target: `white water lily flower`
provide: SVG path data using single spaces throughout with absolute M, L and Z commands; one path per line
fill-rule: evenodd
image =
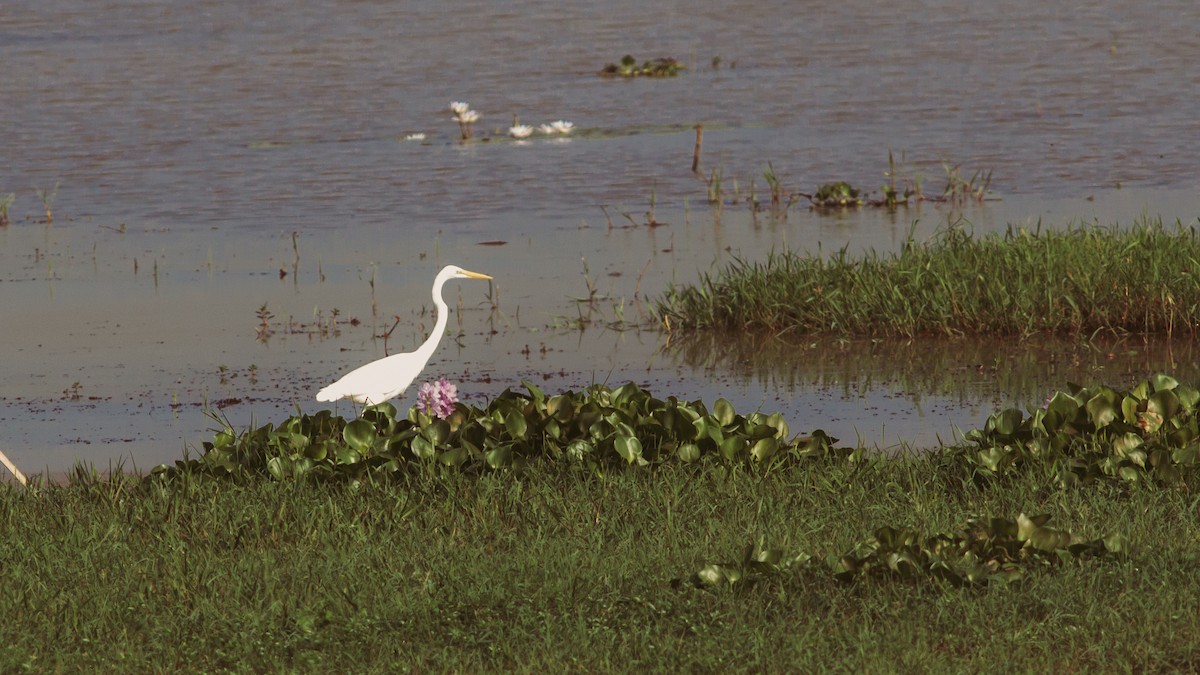
M 482 116 L 476 111 L 468 109 L 458 113 L 454 120 L 462 124 L 469 124 L 478 121 Z
M 547 135 L 556 133 L 556 130 L 551 125 L 547 124 L 542 124 L 538 127 L 540 132 Z
M 572 130 L 574 126 L 572 122 L 562 120 L 558 120 L 549 124 L 555 132 L 564 134 L 568 133 Z
M 418 141 L 426 139 L 426 134 L 422 132 L 415 133 L 410 133 L 405 136 L 405 140 Z
M 526 138 L 531 135 L 533 131 L 533 127 L 529 125 L 517 124 L 509 128 L 509 134 L 514 138 L 521 139 Z
M 452 101 L 450 104 L 450 110 L 457 115 L 460 115 L 469 111 L 469 104 L 465 102 L 457 101 Z

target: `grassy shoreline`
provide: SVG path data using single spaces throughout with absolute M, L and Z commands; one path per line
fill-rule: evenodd
M 67 485 L 25 489 L 0 485 L 0 671 L 462 671 L 896 671 L 1196 670 L 1200 665 L 1200 578 L 1193 573 L 1200 549 L 1197 483 L 1200 391 L 1159 375 L 1124 392 L 1100 386 L 1061 394 L 1027 417 L 1003 410 L 972 436 L 974 445 L 897 456 L 793 449 L 762 461 L 707 452 L 694 461 L 672 456 L 647 464 L 613 459 L 590 464 L 546 452 L 502 470 L 460 470 L 410 456 L 405 470 L 333 480 L 256 471 L 179 470 L 144 478 L 79 474 Z M 970 517 L 1019 519 L 1048 513 L 1053 528 L 1006 549 L 997 535 L 951 546 L 948 566 L 929 567 L 913 541 L 961 530 Z M 901 530 L 913 533 L 908 543 L 845 578 L 846 560 L 889 549 L 881 543 Z M 979 582 L 936 574 L 988 562 Z M 1118 534 L 1125 542 L 1096 557 L 1095 541 Z M 636 392 L 622 388 L 638 407 L 649 403 Z
M 781 333 L 916 337 L 922 335 L 1006 335 L 1026 337 L 1041 333 L 1084 334 L 1109 333 L 1194 333 L 1200 324 L 1200 231 L 1147 219 L 1129 228 L 1085 227 L 1031 232 L 1011 229 L 1005 233 L 976 237 L 953 227 L 926 243 L 908 242 L 899 253 L 883 255 L 873 252 L 854 259 L 844 248 L 831 256 L 809 255 L 788 251 L 771 255 L 764 263 L 736 260 L 714 275 L 704 274 L 696 285 L 671 286 L 655 304 L 656 313 L 674 330 L 685 332 L 711 329 Z
M 5 535 L 0 670 L 286 670 L 697 670 L 772 671 L 819 668 L 952 670 L 1187 669 L 1200 664 L 1192 636 L 1200 625 L 1200 583 L 1192 572 L 1200 536 L 1194 491 L 1106 486 L 1048 492 L 1033 472 L 991 489 L 963 484 L 927 457 L 863 466 L 841 463 L 763 475 L 715 468 L 617 472 L 601 480 L 582 471 L 536 466 L 521 476 L 500 473 L 387 486 L 362 486 L 197 480 L 166 489 L 122 487 L 121 481 L 64 486 L 40 495 L 0 488 L 0 519 Z M 760 541 L 821 555 L 846 551 L 880 524 L 893 523 L 931 533 L 958 529 L 965 513 L 1013 514 L 1019 511 L 1057 513 L 1058 525 L 1092 536 L 1116 529 L 1129 533 L 1134 555 L 1033 571 L 1021 584 L 958 589 L 925 581 L 869 580 L 849 585 L 803 570 L 766 577 L 753 585 L 705 590 L 671 583 L 710 563 L 736 558 L 744 546 Z

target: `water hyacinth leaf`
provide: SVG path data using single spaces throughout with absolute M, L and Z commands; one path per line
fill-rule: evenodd
M 1015 408 L 1009 408 L 991 416 L 988 421 L 986 426 L 1002 437 L 1010 437 L 1015 434 L 1021 423 L 1023 418 L 1022 412 Z
M 343 438 L 350 447 L 362 453 L 369 451 L 373 446 L 377 438 L 377 434 L 375 426 L 363 419 L 356 419 L 348 424 L 343 432 Z
M 417 436 L 412 438 L 410 447 L 413 454 L 420 459 L 429 459 L 433 457 L 435 453 L 435 449 L 432 443 L 427 439 L 422 436 Z
M 1190 410 L 1196 408 L 1200 403 L 1200 391 L 1192 387 L 1184 385 L 1180 385 L 1174 390 L 1182 406 Z
M 1113 533 L 1103 538 L 1102 540 L 1107 551 L 1114 553 L 1120 553 L 1128 550 L 1128 546 L 1125 537 L 1118 533 Z
M 632 464 L 642 460 L 642 446 L 640 441 L 634 436 L 622 435 L 614 438 L 614 448 L 619 455 L 629 463 Z
M 1168 420 L 1173 418 L 1177 413 L 1181 406 L 1181 402 L 1175 392 L 1169 389 L 1160 389 L 1150 396 L 1147 402 L 1147 412 L 1152 412 L 1161 416 L 1161 420 Z
M 755 442 L 750 452 L 751 456 L 757 461 L 762 462 L 770 459 L 779 450 L 779 441 L 773 436 L 765 438 L 762 438 Z
M 1185 447 L 1174 450 L 1172 454 L 1172 458 L 1175 463 L 1186 466 L 1196 466 L 1200 461 L 1200 444 L 1193 443 Z
M 532 398 L 535 403 L 540 403 L 545 400 L 546 397 L 543 391 L 538 387 L 527 380 L 522 380 L 521 383 L 524 388 L 529 392 Z
M 696 430 L 695 439 L 711 439 L 715 444 L 720 444 L 725 440 L 724 433 L 718 421 L 712 416 L 703 416 L 696 419 L 692 424 Z
M 269 459 L 266 466 L 268 471 L 272 477 L 281 481 L 290 475 L 290 461 L 286 458 L 277 456 Z
M 450 436 L 450 424 L 445 420 L 439 419 L 435 419 L 422 429 L 420 433 L 426 439 L 435 446 L 444 444 Z
M 234 431 L 230 429 L 218 431 L 214 436 L 214 439 L 211 444 L 213 448 L 225 448 L 233 445 L 236 440 L 236 435 Z
M 1165 374 L 1160 373 L 1152 375 L 1149 379 L 1149 382 L 1155 392 L 1159 392 L 1176 389 L 1180 383 L 1174 378 Z
M 682 443 L 676 452 L 680 459 L 686 462 L 695 462 L 700 458 L 701 454 L 700 448 L 694 443 Z
M 734 461 L 746 450 L 747 444 L 743 438 L 736 436 L 729 436 L 720 443 L 719 448 L 721 455 L 727 460 Z
M 1144 441 L 1140 435 L 1131 432 L 1127 432 L 1115 438 L 1112 447 L 1114 454 L 1120 457 L 1125 457 L 1132 451 L 1142 445 Z
M 781 441 L 786 440 L 790 435 L 790 429 L 782 414 L 777 411 L 768 416 L 767 423 L 776 430 L 776 438 Z
M 590 455 L 594 450 L 593 444 L 583 439 L 572 441 L 566 448 L 566 454 L 577 461 L 581 461 L 586 457 Z
M 310 445 L 305 451 L 305 456 L 314 461 L 319 462 L 323 461 L 328 455 L 328 442 L 318 442 Z
M 491 468 L 496 469 L 506 468 L 512 465 L 513 458 L 511 446 L 505 445 L 485 453 L 485 459 L 487 463 Z
M 574 414 L 574 404 L 569 396 L 561 395 L 557 395 L 549 398 L 546 407 L 546 414 L 553 417 L 559 422 L 566 423 L 570 421 Z
M 1080 406 L 1079 402 L 1073 397 L 1061 391 L 1055 393 L 1047 406 L 1047 411 L 1058 415 L 1063 421 L 1068 423 L 1074 421 L 1078 413 Z
M 1137 425 L 1139 420 L 1140 406 L 1140 401 L 1132 396 L 1125 396 L 1121 402 L 1121 407 L 1124 423 L 1132 425 Z
M 1043 551 L 1053 551 L 1066 548 L 1071 542 L 1071 537 L 1069 533 L 1049 527 L 1037 527 L 1032 533 L 1028 539 L 1031 545 L 1036 548 Z
M 461 447 L 449 450 L 442 453 L 437 458 L 440 463 L 447 466 L 460 467 L 469 459 L 469 454 L 466 449 Z
M 1087 402 L 1086 407 L 1091 420 L 1096 429 L 1101 429 L 1114 421 L 1117 417 L 1111 390 L 1107 392 L 1102 392 L 1097 394 Z
M 730 426 L 734 423 L 736 416 L 736 412 L 730 402 L 723 398 L 718 398 L 713 407 L 713 416 L 722 427 Z
M 720 585 L 727 580 L 724 568 L 720 565 L 710 564 L 700 569 L 695 575 L 694 579 L 697 583 L 697 585 L 710 587 Z
M 360 453 L 349 447 L 342 446 L 338 448 L 335 454 L 336 463 L 344 465 L 351 465 L 359 463 L 362 457 Z
M 1018 541 L 1028 541 L 1037 529 L 1045 525 L 1052 518 L 1048 513 L 1028 518 L 1024 513 L 1019 513 L 1015 523 L 1015 529 L 1006 521 L 1002 519 L 992 519 L 990 527 L 994 532 L 1015 536 Z
M 517 411 L 510 411 L 504 418 L 504 424 L 510 436 L 515 439 L 525 439 L 528 428 L 525 417 Z

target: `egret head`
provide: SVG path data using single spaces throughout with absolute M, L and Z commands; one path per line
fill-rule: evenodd
M 465 278 L 490 280 L 494 278 L 489 275 L 470 271 L 454 265 L 446 265 L 439 274 L 437 278 L 447 280 L 457 278 Z

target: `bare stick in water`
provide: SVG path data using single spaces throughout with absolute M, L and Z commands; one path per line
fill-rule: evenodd
M 694 127 L 696 132 L 696 136 L 692 166 L 692 170 L 694 173 L 698 172 L 702 147 L 702 138 L 703 130 L 702 125 L 698 124 Z
M 22 485 L 28 485 L 28 479 L 4 453 L 0 450 L 0 463 L 3 463 L 5 466 Z

